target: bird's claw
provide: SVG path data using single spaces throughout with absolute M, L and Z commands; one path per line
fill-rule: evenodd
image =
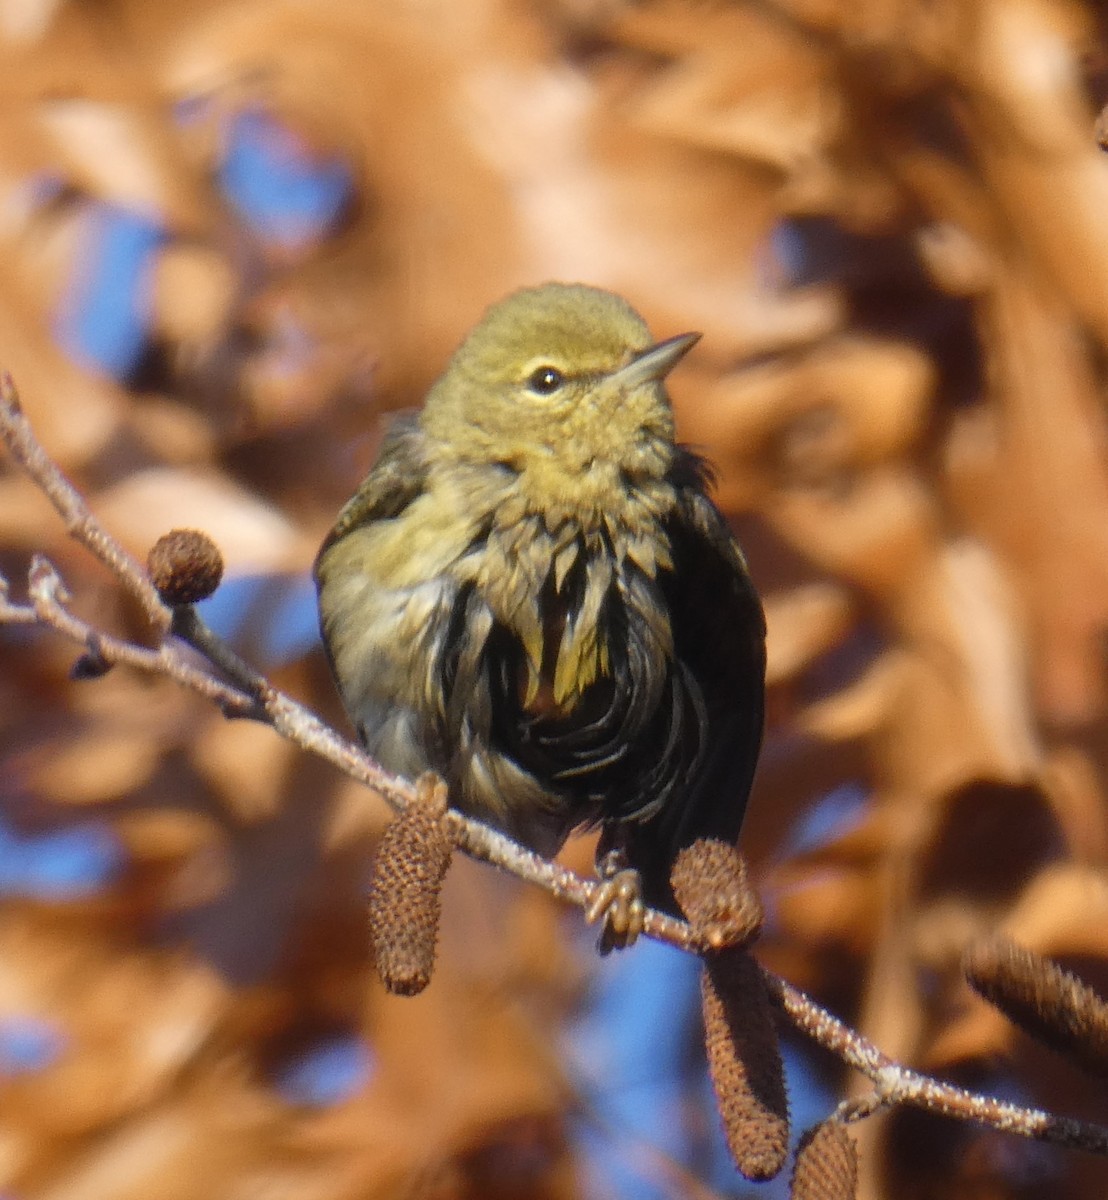
M 642 898 L 642 880 L 638 871 L 624 867 L 613 872 L 600 883 L 585 913 L 586 921 L 591 924 L 603 920 L 598 945 L 599 952 L 606 955 L 613 949 L 623 949 L 632 946 L 644 930 L 646 908 Z

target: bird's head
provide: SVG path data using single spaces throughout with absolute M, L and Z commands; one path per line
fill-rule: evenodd
M 567 477 L 601 466 L 633 474 L 664 456 L 667 461 L 673 442 L 673 418 L 662 380 L 698 339 L 699 334 L 686 334 L 655 344 L 643 319 L 620 296 L 592 287 L 551 283 L 514 293 L 490 308 L 453 356 L 448 368 L 431 390 L 421 419 L 426 432 L 464 459 L 495 461 L 519 470 L 556 470 Z

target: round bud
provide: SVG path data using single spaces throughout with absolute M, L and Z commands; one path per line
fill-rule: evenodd
M 148 554 L 147 566 L 150 577 L 162 600 L 171 607 L 191 604 L 210 596 L 218 587 L 223 575 L 223 560 L 219 549 L 208 535 L 196 530 L 173 530 L 158 539 Z

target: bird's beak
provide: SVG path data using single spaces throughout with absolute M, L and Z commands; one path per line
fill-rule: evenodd
M 644 383 L 663 380 L 675 366 L 701 337 L 700 333 L 694 332 L 676 336 L 658 343 L 641 352 L 626 366 L 614 373 L 613 379 L 627 389 Z

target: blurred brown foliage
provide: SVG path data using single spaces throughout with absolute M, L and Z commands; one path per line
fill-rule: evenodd
M 1108 978 L 1108 731 L 1104 654 L 1108 609 L 1108 473 L 1104 421 L 1108 326 L 1108 164 L 1092 132 L 1108 78 L 1099 6 L 1067 0 L 285 0 L 0 0 L 0 352 L 44 441 L 111 529 L 140 557 L 172 525 L 210 532 L 251 599 L 235 644 L 286 688 L 341 721 L 319 653 L 274 654 L 269 628 L 373 454 L 384 410 L 413 404 L 485 305 L 519 284 L 575 278 L 625 293 L 661 337 L 694 328 L 706 334 L 672 384 L 683 439 L 708 451 L 767 603 L 770 626 L 770 729 L 743 843 L 772 916 L 758 955 L 852 1021 L 901 1062 L 1104 1121 L 1104 1094 L 1019 1034 L 962 983 L 958 956 L 972 938 L 997 929 L 1102 986 Z M 45 897 L 0 876 L 0 1035 L 32 1014 L 65 1034 L 51 1061 L 32 1071 L 0 1040 L 0 1190 L 52 1200 L 576 1196 L 584 1189 L 565 1131 L 578 1100 L 551 1040 L 588 973 L 552 904 L 469 862 L 450 871 L 436 979 L 418 1000 L 389 998 L 373 980 L 364 923 L 365 869 L 384 818 L 369 798 L 259 727 L 229 722 L 170 685 L 115 670 L 100 681 L 70 683 L 71 647 L 16 628 L 0 630 L 0 816 L 26 842 L 96 818 L 124 848 L 123 867 L 95 894 Z M 906 1113 L 860 1125 L 860 1197 L 1103 1196 L 1105 1164 Z M 142 354 L 115 376 L 81 363 L 54 336 L 105 210 L 141 215 L 159 231 L 146 273 Z M 267 235 L 230 203 L 221 171 L 243 115 L 280 129 L 294 158 L 344 165 L 353 184 L 340 212 L 311 238 Z M 49 552 L 86 610 L 132 634 L 139 616 L 72 545 L 27 480 L 0 462 L 0 571 L 19 580 L 33 549 Z M 348 1028 L 364 1033 L 374 1058 L 365 1084 L 337 1104 L 294 1103 L 274 1082 L 297 1049 Z M 855 822 L 798 838 L 804 812 L 827 794 L 858 797 Z

